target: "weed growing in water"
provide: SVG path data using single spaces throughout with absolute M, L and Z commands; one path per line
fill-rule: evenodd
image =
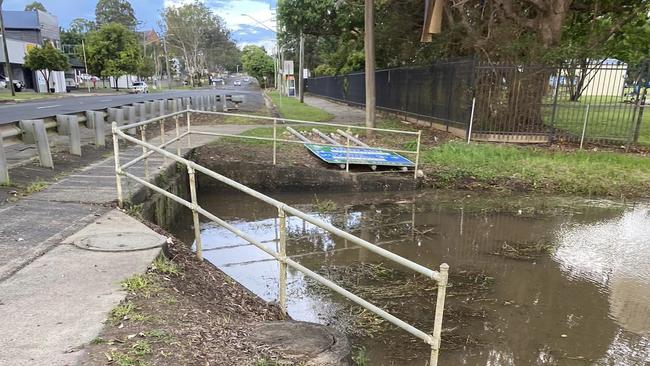
M 314 206 L 314 208 L 317 212 L 322 213 L 328 213 L 336 210 L 338 205 L 334 202 L 330 200 L 326 200 L 320 201 L 317 196 L 315 196 L 316 202 Z

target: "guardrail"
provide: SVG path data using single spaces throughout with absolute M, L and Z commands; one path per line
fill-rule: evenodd
M 215 111 L 220 109 L 226 111 L 238 108 L 238 104 L 243 102 L 243 97 L 229 94 L 204 94 L 170 98 L 154 98 L 139 102 L 126 104 L 119 107 L 108 107 L 97 110 L 88 110 L 71 114 L 63 114 L 53 115 L 32 120 L 24 120 L 0 125 L 0 184 L 10 184 L 9 169 L 5 152 L 5 147 L 18 142 L 36 145 L 38 153 L 37 157 L 42 167 L 54 168 L 48 135 L 48 130 L 56 130 L 57 134 L 69 137 L 70 153 L 81 156 L 81 126 L 94 130 L 93 142 L 95 146 L 105 146 L 105 138 L 108 128 L 105 128 L 105 122 L 110 123 L 114 121 L 120 125 L 150 118 L 154 116 L 162 116 L 168 112 L 176 112 L 186 108 L 191 104 L 200 109 Z
M 202 247 L 199 214 L 212 221 L 245 240 L 272 257 L 280 263 L 279 284 L 279 303 L 282 311 L 286 316 L 287 306 L 287 268 L 291 267 L 373 313 L 432 346 L 428 365 L 437 366 L 440 348 L 442 323 L 449 266 L 445 263 L 441 264 L 438 271 L 430 269 L 400 256 L 305 213 L 180 156 L 181 140 L 187 136 L 188 148 L 191 142 L 191 134 L 200 132 L 191 130 L 191 115 L 198 112 L 187 107 L 186 110 L 173 113 L 167 117 L 171 116 L 175 118 L 176 137 L 167 141 L 162 140 L 160 145 L 154 145 L 146 141 L 146 126 L 162 121 L 162 117 L 122 126 L 112 123 L 112 131 L 115 161 L 116 181 L 119 205 L 123 207 L 124 199 L 122 192 L 122 176 L 130 179 L 186 207 L 192 211 L 197 258 L 202 259 Z M 437 282 L 437 297 L 433 330 L 430 334 L 411 325 L 356 295 L 317 273 L 305 267 L 287 256 L 287 232 L 286 221 L 287 215 L 297 217 L 317 227 L 366 249 L 384 258 L 403 266 Z M 279 221 L 279 248 L 277 252 L 270 249 L 253 237 L 214 215 L 199 205 L 196 186 L 196 171 L 255 198 L 261 202 L 277 208 Z M 153 154 L 160 154 L 164 158 L 184 165 L 188 173 L 190 193 L 189 201 L 151 183 L 149 179 L 147 159 Z M 119 140 L 124 140 L 142 147 L 142 155 L 126 163 L 121 163 Z M 126 170 L 144 159 L 145 179 L 141 178 Z M 139 127 L 141 131 L 141 139 L 128 135 L 125 131 Z M 179 118 L 184 113 L 186 117 L 186 130 L 182 133 Z M 170 152 L 166 150 L 172 143 L 176 143 L 176 153 Z M 164 124 L 160 123 L 161 132 L 164 137 Z

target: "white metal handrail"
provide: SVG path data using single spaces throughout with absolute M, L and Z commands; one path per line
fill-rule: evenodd
M 131 179 L 156 192 L 192 210 L 197 257 L 202 258 L 199 214 L 218 224 L 271 256 L 280 263 L 279 300 L 281 311 L 286 314 L 286 282 L 287 267 L 291 267 L 311 278 L 357 304 L 425 342 L 431 346 L 429 365 L 437 365 L 440 346 L 445 297 L 449 265 L 442 263 L 439 271 L 427 268 L 353 235 L 319 219 L 294 208 L 180 156 L 180 142 L 183 137 L 188 137 L 188 146 L 191 133 L 190 121 L 192 110 L 189 109 L 167 115 L 176 119 L 176 138 L 172 139 L 157 146 L 146 141 L 145 132 L 147 124 L 159 122 L 161 126 L 161 132 L 164 136 L 164 121 L 160 117 L 136 123 L 141 130 L 141 139 L 129 135 L 124 131 L 132 128 L 135 124 L 119 126 L 114 121 L 112 125 L 118 204 L 123 208 L 124 200 L 122 189 L 122 176 Z M 378 255 L 401 265 L 436 281 L 438 289 L 433 332 L 429 334 L 409 324 L 303 266 L 286 255 L 287 230 L 286 219 L 287 214 L 297 217 L 332 234 L 356 244 Z M 277 208 L 280 228 L 279 251 L 275 252 L 256 239 L 219 218 L 203 208 L 198 203 L 196 184 L 196 175 L 197 171 Z M 190 202 L 157 186 L 149 181 L 147 159 L 153 153 L 161 154 L 164 158 L 183 164 L 187 169 L 189 178 Z M 119 138 L 143 147 L 143 154 L 124 164 L 120 162 L 119 145 Z M 145 164 L 145 180 L 125 170 L 143 159 Z M 186 114 L 188 130 L 181 134 L 177 117 L 182 114 Z M 177 144 L 175 154 L 164 149 L 174 142 Z
M 174 117 L 178 125 L 178 115 L 185 114 L 187 117 L 187 131 L 181 136 L 177 134 L 179 138 L 193 134 L 220 137 L 227 137 L 263 141 L 269 141 L 273 143 L 273 165 L 277 163 L 277 143 L 307 144 L 308 142 L 278 138 L 277 130 L 278 121 L 291 123 L 345 128 L 349 131 L 353 129 L 417 136 L 415 151 L 397 149 L 385 147 L 372 147 L 372 149 L 379 151 L 415 155 L 414 170 L 414 179 L 418 178 L 418 169 L 420 158 L 421 136 L 421 130 L 415 131 L 407 131 L 351 125 L 308 121 L 291 119 L 251 115 L 199 110 L 189 109 L 142 121 L 120 126 L 118 126 L 118 130 L 127 130 L 148 125 L 150 123 L 163 120 L 169 117 Z M 191 113 L 225 116 L 232 116 L 273 122 L 272 129 L 273 127 L 272 137 L 248 136 L 222 133 L 191 130 L 191 124 L 190 117 Z M 350 151 L 367 149 L 367 147 L 351 145 L 351 139 L 348 135 L 347 144 L 343 146 L 326 143 L 325 144 L 319 143 L 319 145 L 340 148 L 345 148 L 347 152 L 345 165 L 346 171 L 349 171 L 351 163 Z

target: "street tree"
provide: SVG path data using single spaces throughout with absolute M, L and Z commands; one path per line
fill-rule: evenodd
M 48 12 L 47 11 L 45 7 L 41 2 L 37 1 L 33 1 L 32 3 L 26 5 L 24 9 L 26 11 L 34 11 L 39 10 L 44 12 Z
M 143 78 L 148 78 L 154 76 L 156 71 L 156 65 L 154 59 L 151 57 L 143 57 L 138 61 L 137 75 Z
M 190 85 L 194 87 L 195 79 L 200 79 L 204 70 L 208 68 L 217 69 L 218 63 L 231 63 L 238 54 L 222 19 L 215 14 L 202 2 L 196 1 L 178 6 L 168 6 L 162 13 L 162 25 L 166 41 L 171 53 L 182 61 L 189 79 Z
M 141 59 L 141 48 L 134 32 L 133 32 L 123 25 L 116 23 L 110 23 L 102 26 L 96 31 L 88 33 L 86 49 L 87 54 L 88 68 L 91 74 L 98 75 L 104 78 L 109 77 L 115 77 L 115 88 L 119 89 L 117 80 L 120 76 L 137 73 Z
M 47 42 L 42 46 L 32 47 L 25 56 L 24 65 L 27 68 L 31 70 L 40 72 L 44 78 L 47 86 L 48 93 L 50 93 L 50 77 L 52 71 L 66 71 L 69 67 L 68 58 L 58 49 L 53 46 L 51 42 Z
M 274 62 L 272 57 L 267 54 L 265 50 L 261 47 L 253 45 L 247 45 L 242 49 L 241 61 L 245 71 L 257 79 L 262 83 L 264 83 L 264 77 L 272 78 L 274 71 Z
M 125 0 L 98 0 L 95 10 L 96 23 L 99 26 L 110 23 L 118 23 L 134 31 L 138 23 L 133 9 L 129 1 Z

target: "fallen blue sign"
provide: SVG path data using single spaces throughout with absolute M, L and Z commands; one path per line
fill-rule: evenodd
M 339 147 L 316 144 L 305 144 L 306 148 L 323 161 L 333 164 L 346 164 L 347 160 L 352 165 L 367 165 L 386 166 L 409 167 L 413 167 L 415 164 L 408 159 L 394 152 L 387 151 L 370 148 L 350 147 L 349 152 L 347 148 L 343 146 Z

